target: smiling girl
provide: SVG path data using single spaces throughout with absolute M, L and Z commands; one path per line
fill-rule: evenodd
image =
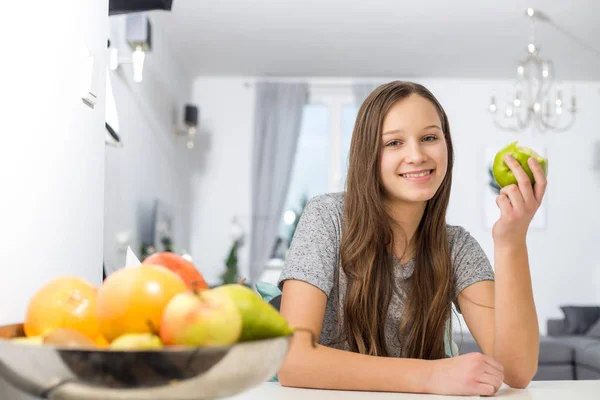
M 437 99 L 424 87 L 415 83 L 395 81 L 379 87 L 363 102 L 358 114 L 352 138 L 346 192 L 317 196 L 308 203 L 298 224 L 279 282 L 282 292 L 281 313 L 293 325 L 311 329 L 319 343 L 312 347 L 310 337 L 299 332 L 278 375 L 281 385 L 312 388 L 429 393 L 452 395 L 493 395 L 505 383 L 514 387 L 526 387 L 537 371 L 539 333 L 530 277 L 526 240 L 528 227 L 543 198 L 546 180 L 540 166 L 532 159 L 528 160 L 536 181 L 533 187 L 521 166 L 510 157 L 505 160 L 519 182 L 503 188 L 496 201 L 501 214 L 493 229 L 495 270 L 478 243 L 463 227 L 447 225 L 446 216 L 451 189 L 454 155 L 448 119 Z M 457 355 L 451 345 L 451 320 L 453 303 L 484 353 Z

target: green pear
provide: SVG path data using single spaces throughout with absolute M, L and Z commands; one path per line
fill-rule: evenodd
M 242 317 L 242 332 L 240 341 L 258 340 L 289 335 L 294 331 L 289 325 L 286 319 L 271 305 L 262 299 L 259 294 L 247 287 L 239 284 L 228 284 L 212 289 L 212 290 L 225 293 L 234 301 L 240 312 Z
M 509 154 L 520 164 L 528 176 L 533 185 L 535 182 L 534 176 L 527 162 L 530 157 L 533 157 L 541 166 L 545 176 L 547 176 L 548 170 L 548 160 L 540 155 L 530 148 L 522 145 L 517 145 L 518 142 L 515 141 L 504 147 L 496 154 L 493 165 L 493 174 L 496 181 L 501 188 L 513 184 L 517 184 L 517 181 L 512 171 L 504 161 L 504 157 Z
M 159 337 L 150 333 L 131 333 L 129 334 L 123 334 L 110 343 L 110 350 L 153 350 L 162 349 L 163 345 Z

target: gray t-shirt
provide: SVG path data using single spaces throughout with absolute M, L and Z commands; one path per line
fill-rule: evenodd
M 344 350 L 349 350 L 348 343 L 330 344 L 337 336 L 337 328 L 338 308 L 343 319 L 343 304 L 347 282 L 343 269 L 339 266 L 336 280 L 335 268 L 338 266 L 339 250 L 341 239 L 344 202 L 344 192 L 316 196 L 309 201 L 300 218 L 278 282 L 280 290 L 285 280 L 292 279 L 304 281 L 322 290 L 328 297 L 319 343 Z M 447 225 L 447 231 L 451 255 L 451 260 L 455 273 L 455 286 L 457 295 L 466 287 L 476 282 L 484 280 L 494 280 L 494 273 L 486 255 L 476 240 L 463 227 Z M 386 344 L 390 356 L 397 357 L 403 356 L 397 333 L 402 311 L 402 303 L 399 295 L 405 292 L 406 279 L 410 277 L 414 270 L 414 259 L 403 265 L 394 257 L 394 273 L 399 294 L 394 292 L 390 301 L 385 329 Z M 459 313 L 457 298 L 454 303 Z

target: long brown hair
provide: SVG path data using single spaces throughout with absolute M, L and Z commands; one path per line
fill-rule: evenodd
M 454 275 L 451 263 L 446 228 L 446 213 L 451 189 L 453 158 L 453 150 L 447 116 L 441 105 L 429 90 L 416 83 L 395 81 L 379 87 L 368 96 L 358 112 L 351 143 L 340 253 L 342 266 L 347 278 L 347 285 L 341 333 L 347 341 L 351 351 L 373 355 L 388 356 L 383 328 L 387 318 L 389 303 L 395 288 L 391 250 L 394 239 L 390 217 L 383 204 L 383 188 L 380 177 L 380 157 L 382 145 L 382 126 L 386 114 L 395 103 L 413 94 L 419 95 L 432 102 L 439 114 L 448 150 L 448 166 L 446 175 L 434 197 L 427 202 L 424 214 L 415 234 L 414 273 L 407 283 L 402 317 L 398 333 L 403 352 L 408 358 L 437 359 L 445 357 L 444 333 L 446 324 L 451 314 Z

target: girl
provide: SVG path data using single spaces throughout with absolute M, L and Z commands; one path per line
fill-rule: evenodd
M 523 388 L 531 381 L 537 370 L 539 339 L 538 322 L 532 292 L 526 243 L 528 226 L 543 199 L 546 181 L 540 166 L 532 158 L 528 161 L 536 181 L 533 187 L 521 166 L 512 157 L 505 160 L 519 182 L 503 188 L 496 202 L 502 214 L 493 227 L 495 273 L 478 242 L 463 227 L 447 225 L 445 220 L 450 194 L 454 156 L 448 119 L 437 99 L 422 85 L 396 81 L 379 87 L 365 100 L 358 113 L 351 144 L 346 192 L 317 196 L 307 204 L 297 227 L 279 283 L 282 293 L 281 313 L 294 326 L 308 328 L 318 339 L 318 345 L 313 345 L 308 335 L 297 334 L 278 376 L 281 385 L 312 388 L 429 393 L 451 395 L 494 395 L 504 381 L 509 386 Z M 451 349 L 450 324 L 453 302 L 483 352 L 458 355 Z

